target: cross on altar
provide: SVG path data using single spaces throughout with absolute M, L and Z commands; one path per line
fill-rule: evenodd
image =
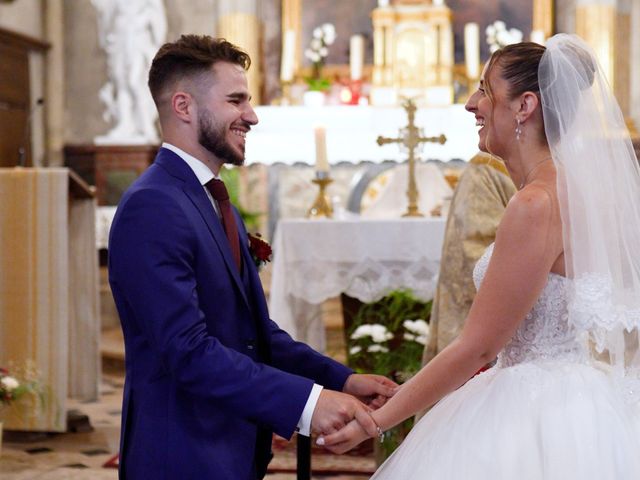
M 444 144 L 447 140 L 444 134 L 434 137 L 423 137 L 421 130 L 415 124 L 415 118 L 416 106 L 412 99 L 406 99 L 402 105 L 407 113 L 408 119 L 408 125 L 400 130 L 400 136 L 397 138 L 391 138 L 378 136 L 377 142 L 380 146 L 391 143 L 399 143 L 408 149 L 408 156 L 409 178 L 407 194 L 409 203 L 407 211 L 402 217 L 420 217 L 425 216 L 419 212 L 417 203 L 419 194 L 416 184 L 415 175 L 415 151 L 418 146 L 423 143 L 435 143 Z

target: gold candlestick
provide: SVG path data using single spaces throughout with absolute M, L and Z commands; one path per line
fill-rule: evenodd
M 318 218 L 332 218 L 333 214 L 333 209 L 325 193 L 327 187 L 333 180 L 329 178 L 327 173 L 322 174 L 318 173 L 316 178 L 311 181 L 319 186 L 318 194 L 312 206 L 307 213 L 307 218 L 317 219 Z

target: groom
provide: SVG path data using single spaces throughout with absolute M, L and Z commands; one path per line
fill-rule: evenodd
M 366 407 L 356 396 L 378 406 L 393 393 L 395 384 L 383 377 L 353 374 L 351 370 L 297 342 L 269 319 L 264 295 L 253 260 L 243 222 L 229 201 L 225 186 L 217 177 L 223 163 L 243 164 L 246 135 L 258 120 L 251 105 L 245 72 L 251 62 L 248 55 L 229 42 L 205 36 L 185 35 L 175 42 L 163 45 L 154 59 L 149 74 L 149 86 L 159 113 L 164 142 L 153 164 L 123 196 L 111 229 L 109 248 L 109 278 L 123 328 L 126 352 L 126 376 L 122 417 L 120 478 L 253 480 L 264 476 L 269 461 L 272 432 L 289 439 L 296 430 L 307 436 L 311 430 L 329 433 L 357 417 L 373 434 L 376 430 Z

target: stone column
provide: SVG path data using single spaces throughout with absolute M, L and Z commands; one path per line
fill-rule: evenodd
M 640 2 L 633 2 L 631 13 L 631 39 L 630 58 L 631 70 L 630 74 L 631 80 L 630 85 L 638 85 L 640 81 Z M 640 88 L 632 88 L 630 102 L 630 116 L 636 126 L 640 125 Z
M 224 38 L 245 50 L 251 56 L 251 67 L 247 74 L 248 86 L 253 98 L 252 103 L 258 106 L 261 102 L 262 72 L 262 60 L 260 52 L 260 34 L 261 28 L 257 13 L 257 0 L 220 0 L 218 4 L 218 23 L 217 28 L 218 36 Z
M 64 138 L 65 80 L 64 69 L 65 65 L 64 58 L 64 11 L 62 2 L 44 2 L 44 17 L 45 39 L 51 45 L 47 53 L 45 63 L 46 74 L 45 79 L 45 96 L 46 100 L 45 111 L 45 126 L 46 135 L 45 142 L 46 156 L 45 164 L 49 166 L 62 166 L 64 162 L 63 155 Z
M 553 7 L 554 0 L 534 0 L 533 5 L 533 9 L 532 30 L 539 30 L 544 32 L 546 38 L 553 35 L 555 18 L 554 11 L 554 5 Z
M 606 76 L 615 93 L 625 118 L 629 116 L 630 81 L 630 67 L 629 63 L 630 49 L 630 28 L 631 10 L 629 0 L 577 0 L 575 17 L 576 33 L 592 46 L 602 66 Z

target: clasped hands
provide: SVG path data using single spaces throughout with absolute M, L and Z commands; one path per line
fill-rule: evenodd
M 368 438 L 378 436 L 378 427 L 369 412 L 381 407 L 396 391 L 398 385 L 391 380 L 379 375 L 353 374 L 347 380 L 343 388 L 343 392 L 339 392 L 323 389 L 315 408 L 311 422 L 312 430 L 319 435 L 317 443 L 324 446 L 334 453 L 344 453 Z

